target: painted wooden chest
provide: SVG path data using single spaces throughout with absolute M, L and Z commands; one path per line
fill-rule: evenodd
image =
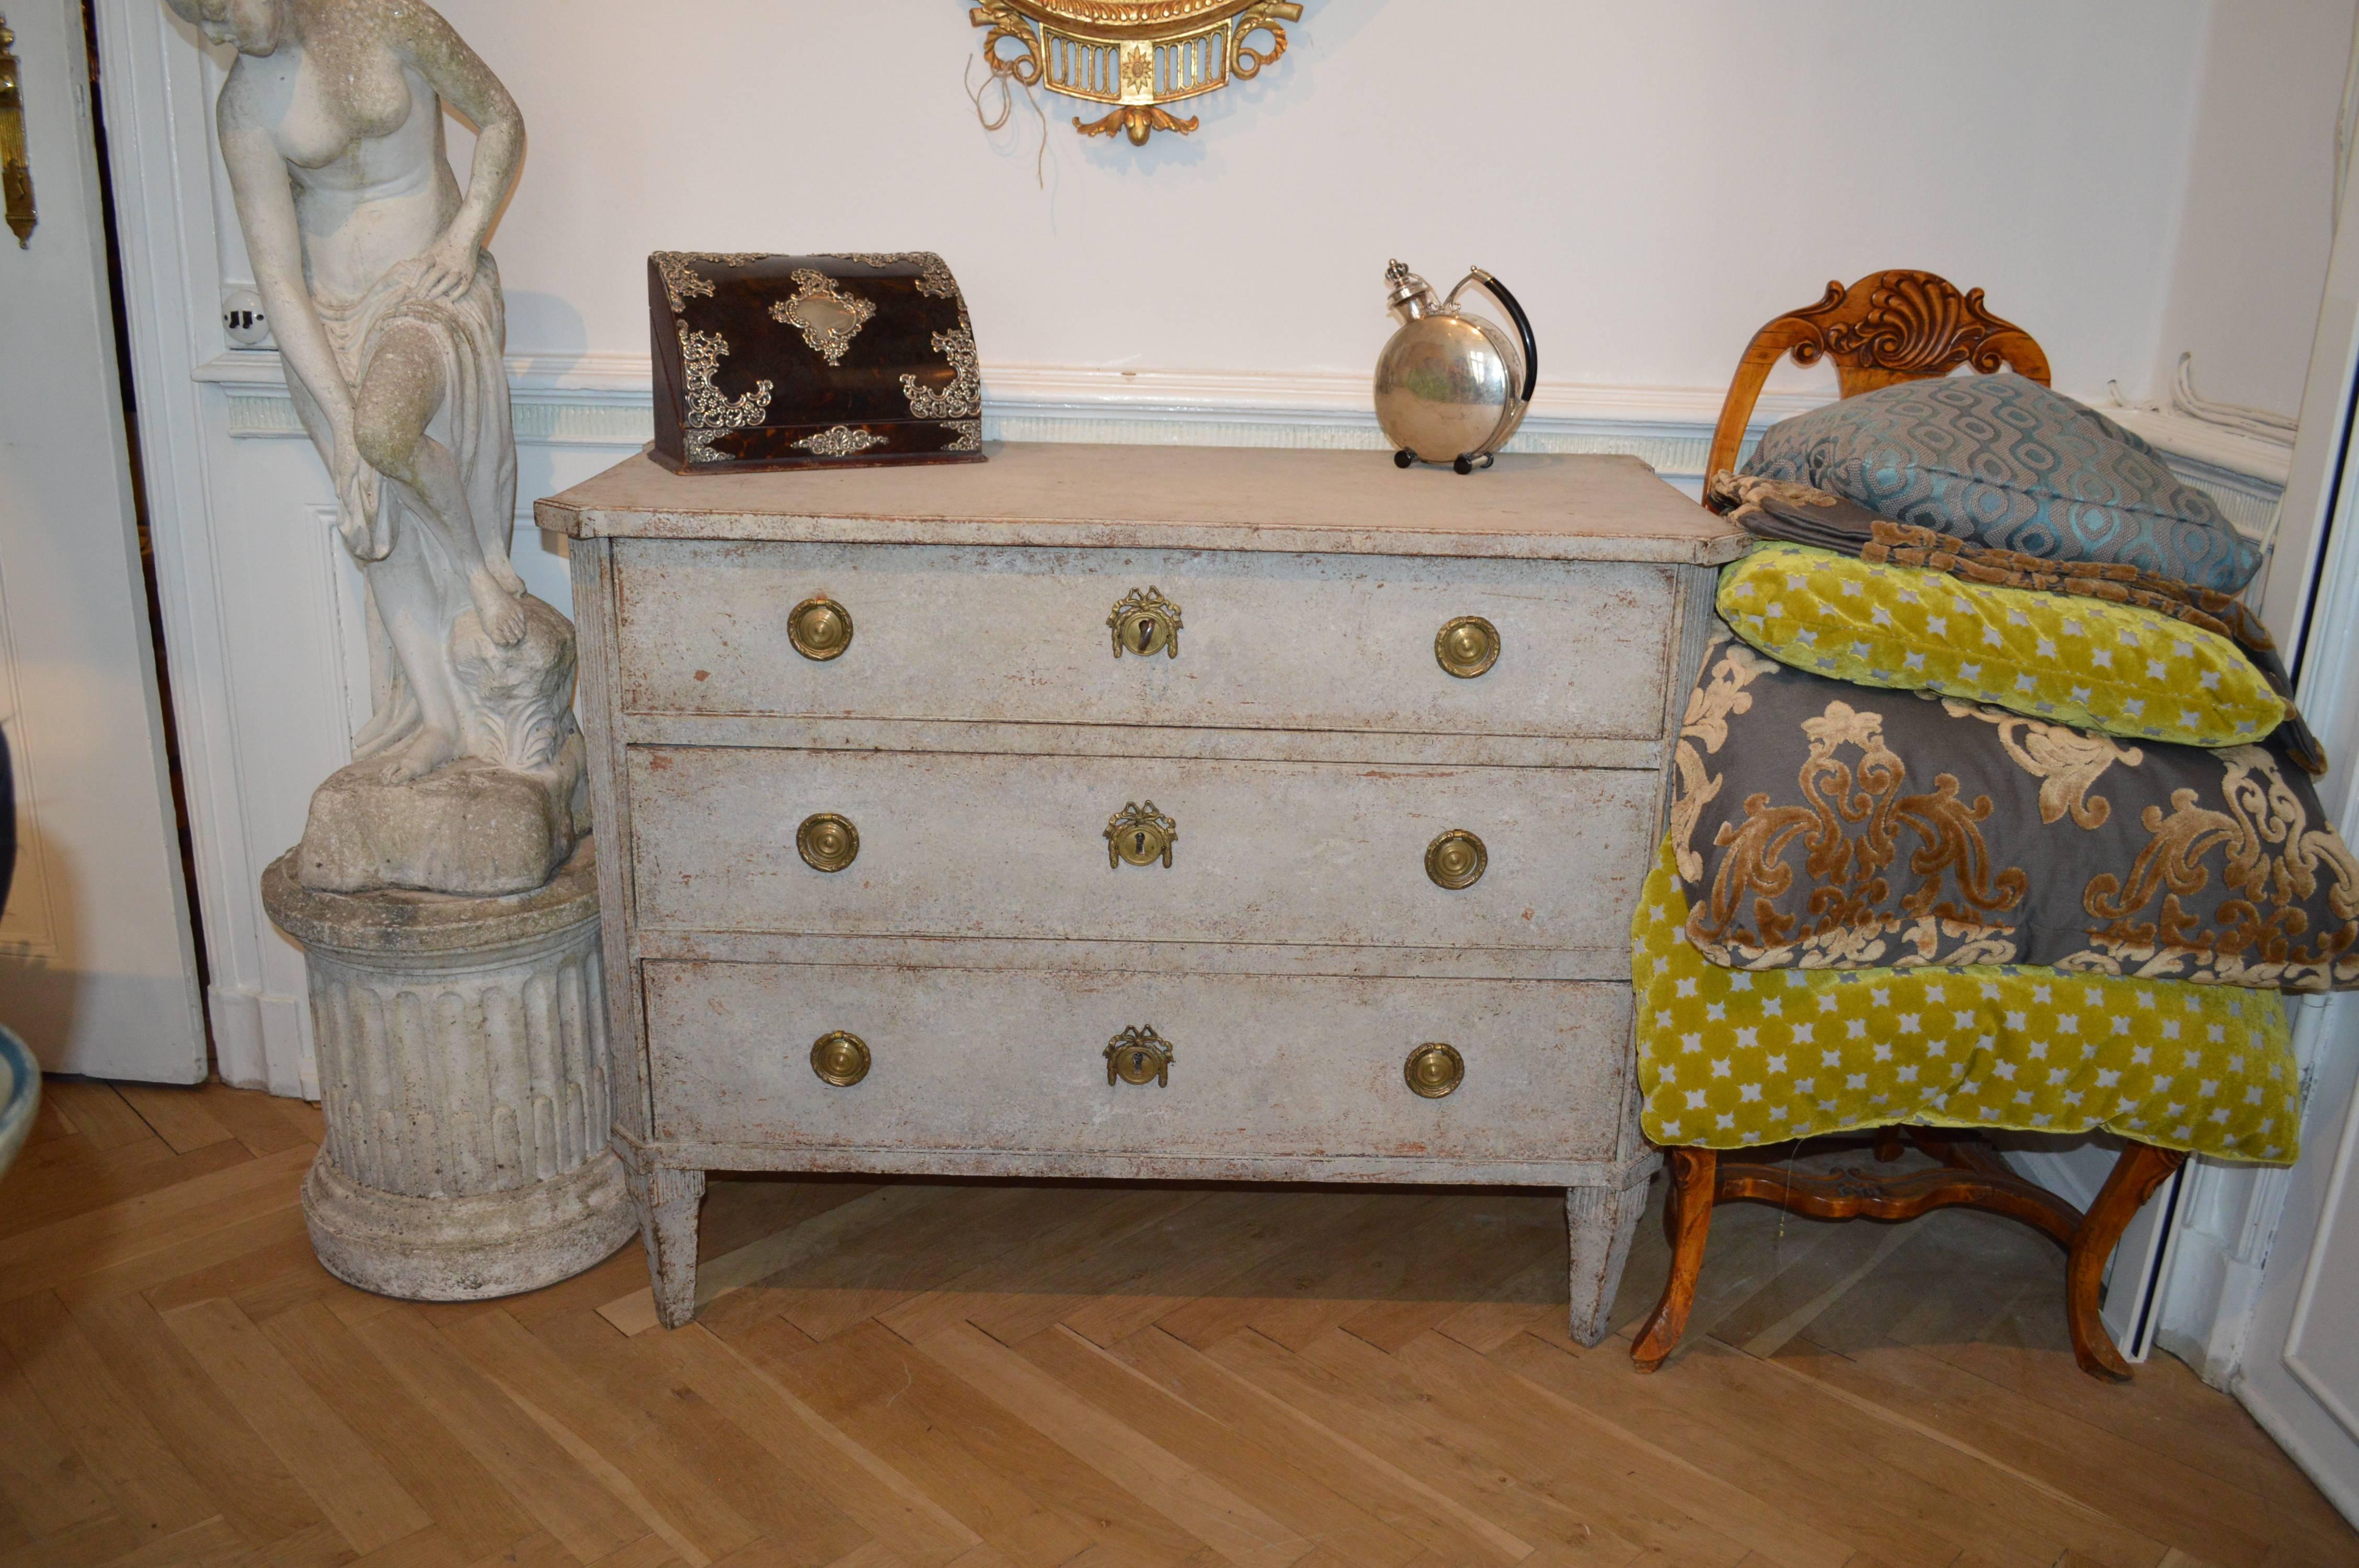
M 1400 470 L 1367 453 L 1010 444 L 980 467 L 677 476 L 643 456 L 538 506 L 540 526 L 570 535 L 616 1048 L 616 1146 L 634 1174 L 663 1321 L 693 1314 L 696 1211 L 708 1169 L 1064 1177 L 1543 1184 L 1568 1190 L 1574 1333 L 1600 1336 L 1655 1159 L 1636 1130 L 1627 926 L 1661 824 L 1670 744 L 1709 622 L 1713 566 L 1739 552 L 1743 537 L 1628 458 L 1518 457 L 1479 477 Z

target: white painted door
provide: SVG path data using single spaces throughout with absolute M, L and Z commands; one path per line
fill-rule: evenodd
M 2190 1269 L 2188 1336 L 2207 1378 L 2225 1381 L 2321 1489 L 2359 1523 L 2359 993 L 2304 999 L 2293 1007 L 2295 1051 L 2306 1086 L 2301 1162 L 2289 1172 L 2215 1177 L 2213 1234 L 2242 1233 L 2235 1251 L 2208 1271 Z M 2359 838 L 2359 157 L 2346 168 L 2337 232 L 2265 602 L 2270 622 L 2293 647 L 2298 696 L 2332 764 L 2319 795 L 2346 838 Z
M 0 1019 L 26 1038 L 48 1069 L 147 1081 L 197 1082 L 206 1074 L 206 1055 L 188 906 L 167 774 L 157 679 L 138 551 L 112 321 L 83 24 L 79 0 L 0 0 L 15 33 L 38 223 L 26 247 L 0 233 L 0 719 L 16 760 L 19 860 L 0 930 Z
M 2345 1515 L 2359 1523 L 2359 993 L 2307 999 L 2295 1009 L 2295 1044 L 2308 1087 L 2301 1161 L 2286 1181 L 2232 1388 Z M 2303 708 L 2327 747 L 2334 766 L 2321 789 L 2322 803 L 2347 837 L 2359 831 L 2359 471 L 2345 460 L 2342 489 L 2315 579 L 2318 586 L 2299 689 Z

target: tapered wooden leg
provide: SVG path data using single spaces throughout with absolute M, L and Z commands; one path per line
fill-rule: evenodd
M 1880 1162 L 1890 1163 L 1900 1160 L 1904 1151 L 1903 1130 L 1898 1125 L 1879 1130 L 1875 1135 L 1874 1150 L 1875 1158 Z
M 1645 1210 L 1651 1174 L 1656 1166 L 1650 1159 L 1622 1186 L 1568 1187 L 1566 1195 L 1571 1262 L 1571 1336 L 1579 1345 L 1594 1347 L 1610 1331 L 1612 1311 L 1631 1245 Z
M 1680 1340 L 1693 1303 L 1715 1197 L 1718 1163 L 1716 1151 L 1698 1148 L 1679 1148 L 1669 1151 L 1666 1223 L 1671 1245 L 1671 1264 L 1661 1298 L 1638 1334 L 1632 1357 L 1639 1371 L 1651 1372 L 1660 1366 Z
M 2126 1226 L 2163 1181 L 2183 1163 L 2184 1153 L 2131 1141 L 2119 1156 L 2101 1193 L 2074 1234 L 2069 1249 L 2066 1306 L 2072 1346 L 2079 1366 L 2092 1376 L 2125 1382 L 2134 1375 L 2102 1322 L 2099 1293 L 2104 1271 Z
M 642 1239 L 648 1257 L 653 1294 L 659 1322 L 667 1328 L 680 1328 L 693 1318 L 696 1264 L 698 1258 L 698 1212 L 707 1182 L 702 1170 L 656 1169 L 642 1174 L 633 1172 L 628 1184 L 640 1213 Z

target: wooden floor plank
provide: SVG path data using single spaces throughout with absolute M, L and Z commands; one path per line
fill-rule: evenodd
M 333 1314 L 315 1301 L 288 1310 L 263 1323 L 263 1331 L 310 1387 L 347 1422 L 429 1516 L 453 1555 L 468 1563 L 535 1533 L 535 1522 L 486 1465 Z
M 962 1322 L 920 1342 L 919 1348 L 988 1399 L 993 1400 L 1131 1496 L 1162 1514 L 1238 1568 L 1289 1568 L 1314 1542 L 1207 1473 L 1061 1385 L 1046 1372 L 972 1325 Z
M 1893 1422 L 1932 1431 L 1964 1452 L 1984 1454 L 2141 1530 L 2156 1541 L 2177 1543 L 2224 1568 L 2258 1568 L 2267 1548 L 2267 1502 L 2257 1494 L 2071 1417 L 2028 1409 L 2010 1392 L 1904 1346 L 1870 1348 L 1848 1357 L 1801 1346 L 1777 1364 L 1856 1398 L 1864 1406 L 1888 1409 Z M 2096 1562 L 2107 1560 L 2085 1546 L 2075 1546 Z
M 301 1104 L 234 1089 L 214 1077 L 195 1090 L 205 1111 L 222 1124 L 253 1155 L 258 1157 L 297 1147 L 315 1147 L 320 1141 L 317 1133 L 301 1126 L 280 1108 Z
M 1340 1319 L 1343 1331 L 1389 1353 L 1458 1313 L 1470 1293 L 1486 1296 L 1497 1283 L 1527 1269 L 1536 1259 L 1559 1264 L 1565 1257 L 1566 1220 L 1562 1195 L 1552 1191 L 1538 1195 L 1480 1195 L 1474 1201 L 1447 1204 L 1421 1229 L 1408 1249 L 1409 1263 L 1400 1281 L 1377 1300 Z
M 525 1413 L 408 1308 L 396 1308 L 369 1315 L 353 1330 L 382 1364 L 439 1422 L 451 1440 L 466 1448 L 538 1524 L 582 1562 L 592 1561 L 648 1533 L 639 1520 Z
M 261 1215 L 292 1210 L 298 1202 L 297 1186 L 310 1160 L 308 1152 L 297 1148 L 263 1159 L 250 1160 L 109 1206 L 103 1223 L 88 1223 L 79 1217 L 60 1219 L 0 1240 L 0 1302 L 55 1289 L 62 1284 L 134 1263 L 167 1249 L 185 1247 L 218 1230 Z
M 428 1527 L 433 1520 L 387 1467 L 233 1303 L 212 1298 L 166 1313 L 163 1318 L 188 1352 L 311 1498 L 355 1552 L 364 1554 Z
M 557 1287 L 506 1301 L 414 1305 L 352 1291 L 312 1258 L 297 1194 L 320 1134 L 317 1108 L 225 1087 L 155 1091 L 65 1080 L 38 1141 L 0 1184 L 0 1568 L 245 1563 L 250 1568 L 2341 1568 L 2359 1562 L 2355 1534 L 2237 1405 L 2164 1357 L 2126 1386 L 2101 1386 L 2076 1371 L 2060 1313 L 2061 1254 L 2019 1225 L 1958 1211 L 1897 1227 L 1821 1225 L 1747 1204 L 1719 1211 L 1686 1344 L 1660 1374 L 1636 1374 L 1627 1343 L 1669 1268 L 1657 1208 L 1637 1234 L 1606 1344 L 1586 1350 L 1569 1340 L 1560 1193 L 751 1176 L 714 1179 L 701 1222 L 702 1314 L 683 1331 L 658 1328 L 637 1247 Z
M 1290 1527 L 1299 1535 L 1367 1568 L 1397 1568 L 1424 1550 L 1419 1542 L 1325 1486 L 1280 1450 L 1271 1448 L 1181 1399 L 1110 1351 L 1061 1324 L 1011 1347 L 1068 1390 Z
M 181 1155 L 159 1140 L 148 1139 L 104 1151 L 74 1139 L 62 1141 L 49 1151 L 28 1151 L 8 1178 L 9 1203 L 0 1214 L 0 1238 L 108 1207 L 147 1193 L 163 1190 L 201 1175 L 246 1162 L 253 1156 L 241 1145 L 215 1145 Z
M 0 1568 L 92 1568 L 119 1561 L 138 1550 L 155 1532 L 120 1516 L 109 1514 L 0 1552 Z
M 905 1342 L 875 1325 L 782 1356 L 770 1353 L 767 1328 L 758 1328 L 732 1343 L 836 1427 L 870 1452 L 897 1454 L 901 1469 L 932 1501 L 1021 1568 L 1058 1568 L 1091 1547 L 1098 1540 L 1002 1471 L 990 1450 L 998 1433 L 1013 1426 L 976 1396 L 961 1393 L 954 1380 L 929 1368 Z
M 1539 1481 L 1527 1456 L 1513 1454 L 1495 1434 L 1444 1420 L 1408 1381 L 1392 1375 L 1390 1356 L 1340 1329 L 1331 1330 L 1295 1350 L 1252 1330 L 1224 1338 L 1205 1353 L 1234 1374 L 1268 1388 L 1331 1429 L 1353 1433 L 1357 1441 L 1397 1465 L 1414 1464 L 1472 1507 L 1530 1541 L 1576 1550 L 1583 1562 L 1619 1564 L 1636 1560 L 1647 1546 L 1613 1530 L 1591 1500 L 1567 1501 Z M 1714 1558 L 1716 1568 L 1732 1568 L 1745 1548 L 1724 1538 Z
M 114 1511 L 159 1534 L 192 1530 L 209 1520 L 221 1522 L 220 1509 L 109 1371 L 105 1361 L 53 1293 L 23 1297 L 0 1307 L 0 1338 L 55 1427 L 63 1433 L 78 1458 L 106 1492 Z
M 1113 1347 L 1115 1354 L 1182 1400 L 1223 1422 L 1260 1445 L 1286 1454 L 1292 1464 L 1421 1546 L 1408 1568 L 1430 1558 L 1448 1563 L 1520 1563 L 1536 1549 L 1534 1543 L 1480 1513 L 1412 1468 L 1396 1464 L 1359 1442 L 1354 1433 L 1337 1430 L 1247 1378 L 1240 1377 L 1157 1324 L 1140 1331 Z
M 1006 1342 L 1027 1338 L 1105 1291 L 1117 1291 L 1145 1265 L 1136 1251 L 1143 1239 L 1175 1229 L 1185 1230 L 1210 1197 L 1201 1191 L 1158 1187 L 1135 1190 L 1103 1189 L 1091 1202 L 1059 1206 L 1062 1223 L 1044 1227 L 1036 1223 L 1001 1249 L 929 1291 L 879 1314 L 878 1321 L 906 1339 L 920 1340 L 961 1322 L 972 1322 Z
M 910 1478 L 829 1422 L 763 1368 L 701 1329 L 668 1336 L 656 1346 L 678 1377 L 737 1429 L 772 1453 L 798 1479 L 915 1568 L 938 1568 L 969 1553 L 982 1541 L 975 1532 L 941 1507 Z
M 55 1108 L 73 1132 L 96 1150 L 111 1150 L 157 1138 L 149 1125 L 126 1103 L 115 1086 L 100 1080 L 51 1076 L 44 1080 L 44 1103 Z
M 692 1470 L 640 1401 L 664 1398 L 669 1390 L 639 1383 L 633 1400 L 581 1357 L 562 1357 L 504 1312 L 493 1312 L 446 1329 L 442 1336 L 513 1398 L 527 1403 L 571 1437 L 569 1451 L 591 1450 L 625 1479 L 632 1490 L 626 1500 L 654 1533 L 694 1564 L 721 1559 L 760 1538 L 763 1532 Z M 634 1383 L 644 1378 L 644 1361 L 632 1368 Z
M 1396 1283 L 1406 1264 L 1398 1248 L 1386 1249 L 1385 1241 L 1412 1234 L 1442 1200 L 1425 1194 L 1384 1193 L 1375 1195 L 1341 1194 L 1305 1215 L 1301 1238 L 1213 1294 L 1185 1303 L 1155 1321 L 1166 1333 L 1200 1348 L 1252 1324 L 1286 1344 L 1332 1325 L 1340 1310 L 1356 1311 L 1365 1299 L 1354 1292 L 1378 1290 Z
M 121 1098 L 160 1140 L 180 1154 L 234 1139 L 231 1129 L 213 1113 L 203 1094 L 202 1085 L 186 1087 L 125 1084 L 117 1087 Z
M 73 1308 L 73 1316 L 118 1383 L 235 1530 L 255 1547 L 326 1524 L 328 1518 L 299 1481 L 248 1423 L 144 1299 L 131 1294 Z
M 1976 1529 L 1940 1530 L 1913 1505 L 1924 1500 L 1916 1488 L 1891 1489 L 1901 1479 L 1879 1465 L 1875 1453 L 1850 1446 L 1829 1453 L 1794 1425 L 1792 1403 L 1760 1399 L 1718 1364 L 1723 1358 L 1745 1359 L 1737 1352 L 1700 1346 L 1673 1368 L 1649 1376 L 1636 1374 L 1618 1341 L 1586 1355 L 1527 1334 L 1494 1354 L 1500 1365 L 1585 1408 L 1605 1411 L 1619 1423 L 1643 1431 L 1757 1498 L 1787 1509 L 1813 1528 L 1847 1541 L 1894 1568 L 1946 1568 L 1967 1545 L 1986 1545 Z M 2003 1560 L 2021 1567 L 2035 1559 L 2045 1568 L 2064 1550 L 2060 1541 L 2043 1558 L 2014 1552 Z M 1828 1487 L 1820 1476 L 1843 1474 L 1846 1484 Z
M 0 1345 L 0 1498 L 37 1540 L 114 1516 L 114 1508 L 105 1490 L 74 1450 L 67 1432 L 43 1406 L 11 1351 Z
M 672 1456 L 696 1482 L 708 1487 L 737 1518 L 751 1521 L 759 1538 L 803 1561 L 824 1563 L 854 1549 L 870 1537 L 855 1521 L 819 1496 L 798 1475 L 732 1422 L 681 1378 L 663 1342 L 668 1336 L 647 1336 L 614 1346 L 610 1329 L 592 1314 L 543 1322 L 537 1334 L 560 1358 L 584 1367 L 607 1399 L 649 1422 L 646 1444 Z M 585 1349 L 585 1344 L 607 1348 L 603 1356 Z
M 1668 1547 L 1696 1532 L 1708 1536 L 1701 1553 L 1716 1553 L 1727 1541 L 1756 1568 L 1840 1568 L 1854 1553 L 1851 1543 L 1809 1525 L 1776 1504 L 1744 1490 L 1654 1442 L 1647 1432 L 1614 1423 L 1499 1367 L 1473 1349 L 1438 1330 L 1405 1346 L 1393 1359 L 1419 1392 L 1462 1427 L 1489 1431 L 1530 1456 L 1539 1474 L 1584 1487 L 1618 1531 L 1653 1549 Z

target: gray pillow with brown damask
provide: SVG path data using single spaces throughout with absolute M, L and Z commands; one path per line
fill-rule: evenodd
M 1750 969 L 2034 964 L 2077 971 L 2309 991 L 2359 988 L 2359 862 L 2323 816 L 2310 779 L 2269 744 L 2217 750 L 2124 741 L 1961 700 L 1861 687 L 1777 665 L 1741 643 L 1721 641 L 1709 653 L 1679 741 L 1671 841 L 1690 905 L 1687 935 L 1711 962 Z

